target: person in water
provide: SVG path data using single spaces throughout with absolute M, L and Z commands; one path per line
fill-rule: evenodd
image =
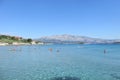
M 58 49 L 56 52 L 60 52 Z
M 104 49 L 104 55 L 106 53 L 106 49 Z
M 54 50 L 51 48 L 49 48 L 49 51 L 52 52 Z

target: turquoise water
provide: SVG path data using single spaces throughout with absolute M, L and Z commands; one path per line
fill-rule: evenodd
M 0 46 L 0 80 L 120 80 L 120 45 L 69 45 L 65 44 L 67 45 L 45 45 L 25 46 Z M 104 48 L 106 51 L 106 53 L 104 53 Z

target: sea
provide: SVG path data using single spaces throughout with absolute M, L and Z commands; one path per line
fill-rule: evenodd
M 36 45 L 16 46 L 0 46 L 0 80 L 120 80 L 120 45 L 118 44 L 51 44 L 47 45 Z

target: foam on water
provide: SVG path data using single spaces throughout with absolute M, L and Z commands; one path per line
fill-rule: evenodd
M 120 80 L 120 45 L 38 45 L 34 46 L 1 46 L 0 49 L 0 80 Z M 10 50 L 14 48 L 15 48 L 15 52 Z M 106 53 L 104 53 L 104 50 L 106 50 Z

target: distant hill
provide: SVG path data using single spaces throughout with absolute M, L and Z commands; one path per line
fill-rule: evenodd
M 57 35 L 49 36 L 42 37 L 36 40 L 41 41 L 49 43 L 64 43 L 62 44 L 67 43 L 69 44 L 70 43 L 85 44 L 107 44 L 116 43 L 120 43 L 120 42 L 119 38 L 118 40 L 109 40 L 105 39 L 93 38 L 84 36 L 80 36 L 72 35 L 65 34 L 61 35 Z

